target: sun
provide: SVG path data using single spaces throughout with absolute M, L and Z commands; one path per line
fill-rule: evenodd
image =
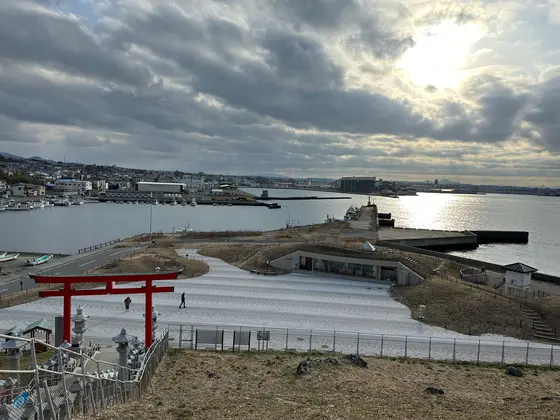
M 414 84 L 425 86 L 433 86 L 440 90 L 457 87 L 461 82 L 464 76 L 463 69 L 468 62 L 471 51 L 471 46 L 485 35 L 480 25 L 475 23 L 463 24 L 458 24 L 454 18 L 442 22 L 435 26 L 423 28 L 414 36 L 415 45 L 405 52 L 396 65 L 397 69 L 402 70 Z

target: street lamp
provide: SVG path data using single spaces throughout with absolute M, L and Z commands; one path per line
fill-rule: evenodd
M 286 227 L 288 230 L 291 226 L 291 210 L 289 206 L 284 205 L 288 210 L 288 219 L 286 223 Z
M 153 246 L 152 245 L 152 223 L 153 205 L 153 192 L 150 192 L 150 210 L 149 229 L 149 242 L 150 240 L 149 247 Z

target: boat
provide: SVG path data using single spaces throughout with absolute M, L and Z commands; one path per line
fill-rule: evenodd
M 272 203 L 267 207 L 270 209 L 278 209 L 282 207 L 277 203 Z
M 190 203 L 191 206 L 196 206 L 197 204 L 195 197 L 193 197 Z
M 7 209 L 7 210 L 12 211 L 29 211 L 33 209 L 34 208 L 26 204 L 16 204 L 18 205 L 9 206 Z
M 16 254 L 5 254 L 5 255 L 0 257 L 0 263 L 5 262 L 16 260 L 19 256 L 19 253 L 14 253 Z
M 7 255 L 7 252 L 0 252 L 0 258 L 1 258 Z
M 53 258 L 53 255 L 51 254 L 49 255 L 44 255 L 40 257 L 34 259 L 30 259 L 26 260 L 26 265 L 31 266 L 35 266 L 43 264 L 49 261 Z
M 54 203 L 54 206 L 63 207 L 71 205 L 67 199 L 60 199 Z
M 175 200 L 174 200 L 170 202 L 170 205 L 177 205 L 177 201 Z

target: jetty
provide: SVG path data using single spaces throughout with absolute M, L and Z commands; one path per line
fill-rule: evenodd
M 348 199 L 352 198 L 349 196 L 287 196 L 281 197 L 283 196 L 273 197 L 269 196 L 268 190 L 263 190 L 260 196 L 254 196 L 255 199 L 264 201 L 275 200 L 279 200 L 277 201 L 284 200 L 333 200 Z

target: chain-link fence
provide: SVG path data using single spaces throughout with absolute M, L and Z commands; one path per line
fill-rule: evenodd
M 149 386 L 154 373 L 162 360 L 169 346 L 169 332 L 167 328 L 141 358 L 141 364 L 135 369 L 100 360 L 101 348 L 97 345 L 87 347 L 78 352 L 71 348 L 55 347 L 39 340 L 6 335 L 1 335 L 3 354 L 0 358 L 0 420 L 31 419 L 47 420 L 51 419 L 68 420 L 81 416 L 95 416 L 106 407 L 131 400 L 137 400 L 145 393 Z
M 383 334 L 371 334 L 312 330 L 236 327 L 226 326 L 181 325 L 170 327 L 173 335 L 178 334 L 177 345 L 181 348 L 201 350 L 238 351 L 280 350 L 289 351 L 310 351 L 337 352 L 386 357 L 407 357 L 431 360 L 444 360 L 457 362 L 516 364 L 552 366 L 560 366 L 560 346 L 543 344 L 518 340 L 505 341 L 487 338 L 474 339 L 462 338 L 406 336 Z

